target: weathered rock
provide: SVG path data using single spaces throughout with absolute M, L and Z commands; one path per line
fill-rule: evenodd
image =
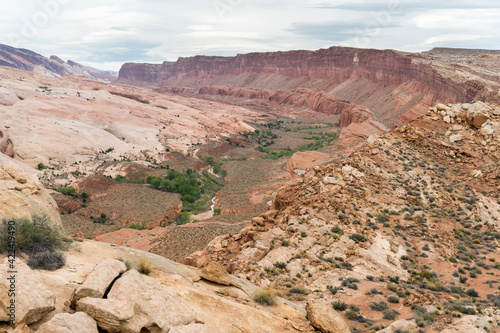
M 78 312 L 73 314 L 65 313 L 61 313 L 57 314 L 48 322 L 43 324 L 36 332 L 39 333 L 98 333 L 97 323 L 94 319 L 87 314 L 83 312 Z
M 315 303 L 309 302 L 306 306 L 307 318 L 315 328 L 324 333 L 350 333 L 350 330 L 348 326 L 339 314 L 333 309 L 331 305 L 323 303 Z
M 104 294 L 110 285 L 120 274 L 124 273 L 127 269 L 126 265 L 121 261 L 114 259 L 107 259 L 96 266 L 92 272 L 87 277 L 83 284 L 75 290 L 71 300 L 71 306 L 76 307 L 77 301 L 85 297 L 102 298 Z
M 392 333 L 400 331 L 405 331 L 416 332 L 418 327 L 417 326 L 416 322 L 412 320 L 408 320 L 404 319 L 406 320 L 399 320 L 391 324 L 386 328 L 378 332 L 385 333 Z
M 463 134 L 457 134 L 455 135 L 451 135 L 449 138 L 450 142 L 454 143 L 455 142 L 463 140 L 464 136 Z
M 196 324 L 191 324 L 183 326 L 177 326 L 172 328 L 169 332 L 170 333 L 209 333 L 209 332 L 208 328 L 204 325 L 202 324 L 198 324 L 194 323 Z
M 36 177 L 36 171 L 26 166 L 21 167 L 18 162 L 4 155 L 0 154 L 0 218 L 13 218 L 13 217 L 30 219 L 33 214 L 37 214 L 41 216 L 47 215 L 55 225 L 60 225 L 61 222 L 56 203 L 43 187 Z
M 201 321 L 192 310 L 183 305 L 172 295 L 165 291 L 155 279 L 142 275 L 137 270 L 129 270 L 120 277 L 112 287 L 107 299 L 83 298 L 77 302 L 77 310 L 86 312 L 96 320 L 99 327 L 109 332 L 137 333 L 144 329 L 154 332 L 168 332 L 172 327 L 181 326 L 181 333 L 184 326 L 197 323 L 201 325 Z
M 32 270 L 20 260 L 16 258 L 15 265 L 15 269 L 17 272 L 15 275 L 14 285 L 16 294 L 15 301 L 15 326 L 25 324 L 29 325 L 37 322 L 55 309 L 55 296 L 41 280 L 37 272 Z M 8 279 L 13 275 L 8 273 L 9 266 L 6 258 L 0 267 L 0 304 L 11 304 L 8 290 L 11 289 L 11 283 Z M 0 307 L 0 322 L 9 322 L 10 319 L 5 306 Z
M 20 100 L 17 96 L 11 89 L 4 87 L 0 87 L 0 105 L 11 106 L 13 105 Z
M 83 298 L 77 302 L 77 310 L 85 312 L 97 321 L 99 327 L 108 332 L 120 332 L 123 324 L 134 316 L 134 303 L 123 300 L 90 298 Z
M 271 221 L 271 223 L 275 219 L 279 212 L 278 210 L 270 210 L 260 215 L 267 221 Z
M 264 224 L 265 220 L 263 217 L 259 216 L 257 217 L 252 218 L 252 224 L 255 225 L 259 226 L 263 224 Z
M 224 267 L 219 264 L 215 262 L 206 262 L 200 267 L 201 271 L 200 276 L 205 279 L 219 284 L 226 285 L 231 285 L 232 281 L 231 276 Z
M 450 108 L 447 105 L 443 104 L 439 103 L 441 104 L 437 104 L 436 107 L 436 109 L 439 111 L 446 111 Z
M 482 125 L 488 120 L 490 116 L 489 111 L 487 105 L 481 102 L 477 102 L 472 105 L 468 110 L 466 115 L 466 119 L 469 124 L 477 128 L 481 128 Z

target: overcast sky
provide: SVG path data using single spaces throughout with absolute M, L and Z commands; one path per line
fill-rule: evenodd
M 16 1 L 2 1 L 0 15 L 0 43 L 29 49 L 45 56 L 55 54 L 65 60 L 69 59 L 103 69 L 118 70 L 123 62 L 148 62 L 159 63 L 165 60 L 174 61 L 178 58 L 200 54 L 207 55 L 234 55 L 238 53 L 302 49 L 312 50 L 336 45 L 384 49 L 388 48 L 407 51 L 422 51 L 438 46 L 468 48 L 500 49 L 500 1 L 496 0 L 432 0 L 366 0 L 360 1 L 334 0 L 86 0 L 20 0 Z

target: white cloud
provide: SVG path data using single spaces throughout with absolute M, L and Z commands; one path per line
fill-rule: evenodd
M 11 44 L 17 39 L 22 46 L 47 56 L 53 54 L 82 63 L 104 68 L 117 68 L 117 64 L 130 61 L 143 62 L 160 62 L 198 54 L 217 55 L 234 55 L 238 53 L 299 49 L 316 49 L 336 45 L 343 45 L 419 51 L 434 46 L 497 48 L 500 43 L 500 4 L 493 0 L 477 0 L 473 2 L 466 0 L 378 0 L 374 1 L 320 0 L 191 0 L 88 0 L 84 1 L 40 0 L 39 1 L 5 2 L 0 13 L 0 43 Z M 36 25 L 32 18 L 46 13 L 39 3 L 64 2 L 44 25 Z M 23 33 L 28 24 L 34 25 L 36 31 L 28 36 Z M 391 12 L 389 4 L 399 2 L 398 12 Z

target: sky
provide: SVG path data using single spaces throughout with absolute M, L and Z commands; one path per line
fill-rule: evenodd
M 434 47 L 500 49 L 500 1 L 496 0 L 432 0 L 360 0 L 178 0 L 18 0 L 14 1 L 2 1 L 0 15 L 0 43 L 28 49 L 46 56 L 56 55 L 65 60 L 70 60 L 102 69 L 118 70 L 124 62 L 140 62 L 159 63 L 196 55 L 213 55 L 232 56 L 239 53 L 281 51 L 302 49 L 313 50 L 335 46 L 386 49 L 416 52 L 428 50 Z

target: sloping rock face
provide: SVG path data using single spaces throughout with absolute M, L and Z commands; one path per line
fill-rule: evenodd
M 15 260 L 15 274 L 9 273 L 9 263 L 6 258 L 0 266 L 0 322 L 10 322 L 11 318 L 14 318 L 14 326 L 19 326 L 23 324 L 29 325 L 37 322 L 49 313 L 55 310 L 55 295 L 41 280 L 38 274 L 30 269 L 28 266 L 18 259 Z M 12 299 L 15 300 L 13 313 L 10 309 Z M 14 317 L 10 317 L 11 311 Z M 14 293 L 13 297 L 8 295 Z M 12 275 L 16 276 L 12 280 Z
M 495 66 L 495 58 L 488 58 L 487 64 L 478 60 L 487 52 L 466 55 L 467 61 L 460 67 L 462 75 L 453 74 L 453 64 L 445 57 L 434 54 L 414 54 L 383 50 L 333 47 L 316 51 L 298 51 L 244 54 L 233 57 L 219 57 L 199 56 L 188 58 L 179 58 L 177 62 L 165 62 L 159 65 L 127 63 L 119 71 L 119 82 L 137 85 L 152 85 L 170 87 L 181 93 L 189 92 L 184 88 L 199 90 L 200 96 L 213 95 L 267 100 L 271 103 L 277 100 L 281 103 L 302 104 L 304 100 L 314 101 L 309 94 L 296 91 L 304 88 L 318 94 L 316 101 L 322 100 L 319 104 L 312 102 L 306 103 L 309 109 L 330 114 L 339 114 L 337 101 L 343 100 L 370 108 L 380 122 L 390 126 L 402 125 L 424 114 L 427 108 L 439 101 L 446 102 L 470 102 L 479 98 L 493 102 L 499 100 L 499 72 Z M 488 73 L 483 69 L 494 66 L 494 70 Z M 436 57 L 441 62 L 435 65 Z
M 34 213 L 41 216 L 46 215 L 50 218 L 53 223 L 60 225 L 61 223 L 60 217 L 57 209 L 57 205 L 52 197 L 46 191 L 36 177 L 36 171 L 25 166 L 23 168 L 31 170 L 30 174 L 21 168 L 20 164 L 4 155 L 2 158 L 0 155 L 0 218 L 13 218 L 13 217 L 30 219 Z
M 82 65 L 72 61 L 65 62 L 55 56 L 48 58 L 26 49 L 20 49 L 5 45 L 0 44 L 0 66 L 4 66 L 11 67 L 27 71 L 35 72 L 49 76 L 58 77 L 68 75 L 81 75 L 107 82 L 111 82 L 117 80 L 117 73 L 112 71 L 105 71 Z

